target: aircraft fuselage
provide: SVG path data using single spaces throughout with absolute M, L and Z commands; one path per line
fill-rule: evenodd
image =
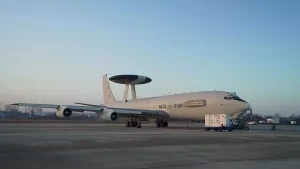
M 155 110 L 163 110 L 168 113 L 171 119 L 179 119 L 204 120 L 206 113 L 210 114 L 227 113 L 233 116 L 242 113 L 246 112 L 251 106 L 246 102 L 231 99 L 230 101 L 223 98 L 231 95 L 231 92 L 215 91 L 205 91 L 203 92 L 199 92 L 179 94 L 166 96 L 155 97 L 130 100 L 126 102 L 116 102 L 104 105 L 106 106 L 120 108 L 138 109 Z

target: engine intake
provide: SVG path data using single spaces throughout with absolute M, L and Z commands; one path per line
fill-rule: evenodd
M 68 108 L 67 108 L 63 111 L 63 115 L 66 117 L 68 117 L 72 115 L 72 111 Z
M 111 120 L 115 121 L 117 118 L 117 114 L 118 113 L 114 112 L 112 114 L 111 112 L 110 118 L 111 116 Z
M 57 117 L 60 118 L 70 117 L 72 114 L 72 110 L 64 106 L 60 106 L 57 111 L 56 114 Z
M 118 118 L 118 114 L 119 113 L 115 112 L 109 110 L 105 110 L 101 116 L 100 117 L 102 120 L 107 121 L 116 121 Z

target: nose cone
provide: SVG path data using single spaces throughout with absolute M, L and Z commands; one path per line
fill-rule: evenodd
M 247 102 L 246 101 L 245 107 L 245 111 L 251 110 L 252 109 L 250 104 Z
M 245 101 L 246 102 L 239 102 L 236 104 L 236 108 L 233 112 L 232 118 L 240 118 L 248 111 L 252 109 L 250 104 L 249 103 Z

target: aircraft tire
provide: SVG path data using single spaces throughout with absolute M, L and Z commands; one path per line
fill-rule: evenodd
M 128 121 L 128 127 L 132 127 L 133 124 L 132 121 Z
M 137 122 L 137 128 L 141 128 L 141 122 L 139 122 L 141 121 Z
M 158 127 L 160 127 L 160 122 L 158 120 L 156 123 L 156 127 L 160 128 Z
M 168 122 L 164 122 L 164 127 L 168 127 Z
M 163 127 L 164 127 L 164 122 L 160 122 L 160 126 Z

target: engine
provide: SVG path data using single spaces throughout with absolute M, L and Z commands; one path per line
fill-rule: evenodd
M 72 110 L 68 108 L 65 106 L 60 106 L 57 111 L 56 114 L 57 117 L 59 118 L 63 118 L 68 117 L 72 115 Z
M 101 119 L 107 121 L 116 121 L 118 118 L 118 114 L 116 112 L 104 111 L 102 115 L 101 114 Z

